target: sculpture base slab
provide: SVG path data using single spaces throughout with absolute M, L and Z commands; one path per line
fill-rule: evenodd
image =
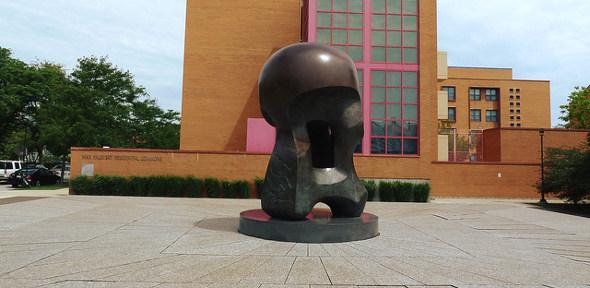
M 334 218 L 329 209 L 315 209 L 309 214 L 305 220 L 299 221 L 289 221 L 273 218 L 268 215 L 262 209 L 243 211 L 240 215 L 239 228 L 239 232 L 246 235 L 264 239 L 286 242 L 309 243 L 335 243 L 355 241 L 370 239 L 379 235 L 378 228 L 378 217 L 372 214 L 364 213 L 359 217 L 353 218 Z

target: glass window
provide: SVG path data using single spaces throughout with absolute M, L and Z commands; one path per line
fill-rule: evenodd
M 373 0 L 372 2 L 373 12 L 380 13 L 385 13 L 386 9 L 386 1 L 384 0 Z
M 359 62 L 363 60 L 363 49 L 362 47 L 358 47 L 353 46 L 349 47 L 349 54 L 352 59 L 356 62 Z
M 456 108 L 454 107 L 449 107 L 448 110 L 448 120 L 454 122 L 456 121 Z
M 388 124 L 387 131 L 387 136 L 392 137 L 400 137 L 403 135 L 402 132 L 402 128 L 401 121 L 388 121 L 387 126 Z
M 334 10 L 337 11 L 346 11 L 347 7 L 347 0 L 333 0 L 334 4 Z
M 401 0 L 387 0 L 387 9 L 388 13 L 393 14 L 401 14 L 402 9 L 402 5 Z
M 406 30 L 417 30 L 417 17 L 415 16 L 403 16 L 403 29 Z
M 481 110 L 479 109 L 471 109 L 470 112 L 470 117 L 471 121 L 477 122 L 481 122 Z
M 373 71 L 371 72 L 372 84 L 374 86 L 386 86 L 386 79 L 385 81 L 386 76 L 384 75 L 386 75 L 385 71 Z
M 364 8 L 363 7 L 363 0 L 349 0 L 349 7 L 351 12 L 363 12 Z
M 403 75 L 403 86 L 406 87 L 417 87 L 417 73 L 415 72 L 404 72 Z
M 390 15 L 388 16 L 387 17 L 387 29 L 394 30 L 401 30 L 402 28 L 402 17 L 400 16 L 394 15 Z
M 485 90 L 486 96 L 486 100 L 489 101 L 497 101 L 498 99 L 498 89 L 487 89 Z
M 417 33 L 415 32 L 404 32 L 404 46 L 409 46 L 416 47 L 417 45 Z
M 389 139 L 387 142 L 387 154 L 396 155 L 401 155 L 402 153 L 402 140 L 400 139 Z
M 413 48 L 404 48 L 404 63 L 412 64 L 416 64 L 417 62 L 418 55 L 417 54 L 417 49 Z
M 333 36 L 332 42 L 335 44 L 346 44 L 347 42 L 347 31 L 345 30 L 333 30 L 333 33 L 332 38 Z
M 321 12 L 317 14 L 318 16 L 318 27 L 331 27 L 331 14 L 329 13 L 323 13 Z
M 374 120 L 370 122 L 372 123 L 371 127 L 371 135 L 374 136 L 385 136 L 385 121 L 379 120 Z
M 379 103 L 387 102 L 386 101 L 386 95 L 385 97 L 386 91 L 385 93 L 386 89 L 385 88 L 381 88 L 373 87 L 372 90 L 372 102 Z
M 455 87 L 445 86 L 446 87 L 442 87 L 442 91 L 446 91 L 448 94 L 448 101 L 456 101 L 456 89 Z
M 489 122 L 497 122 L 497 111 L 495 110 L 487 110 L 486 113 L 486 121 Z
M 391 72 L 387 72 L 387 85 L 390 86 L 400 87 L 402 86 L 402 82 L 401 80 L 402 76 L 401 72 L 389 71 Z
M 469 91 L 469 97 L 471 101 L 480 101 L 481 99 L 481 90 L 478 88 L 470 88 Z
M 402 46 L 402 33 L 398 31 L 390 31 L 389 33 L 388 31 L 387 42 L 388 46 Z
M 13 164 L 12 162 L 5 162 L 5 169 L 14 169 Z
M 386 24 L 385 15 L 372 14 L 372 28 L 375 29 L 385 29 Z
M 417 12 L 417 0 L 403 0 L 403 6 L 402 4 L 404 14 L 416 14 Z
M 361 30 L 350 30 L 349 33 L 349 44 L 362 45 L 363 41 L 363 34 Z
M 385 62 L 386 58 L 386 52 L 385 48 L 381 47 L 373 47 L 372 50 L 372 61 L 377 62 Z
M 318 0 L 318 10 L 331 10 L 332 6 L 331 0 Z
M 417 137 L 418 135 L 418 128 L 417 122 L 413 121 L 405 121 L 404 124 L 404 136 L 409 137 Z
M 385 104 L 372 104 L 371 107 L 371 118 L 383 119 L 387 118 L 385 116 Z
M 349 27 L 352 28 L 362 28 L 364 27 L 363 23 L 364 25 L 363 15 L 353 14 L 351 15 L 349 15 Z
M 346 28 L 347 26 L 347 15 L 343 13 L 334 13 L 333 16 L 333 26 L 339 28 Z
M 404 88 L 404 102 L 407 103 L 417 103 L 418 101 L 417 89 L 413 88 Z
M 402 119 L 402 106 L 399 104 L 389 104 L 387 113 L 388 119 Z
M 317 39 L 318 43 L 323 44 L 330 44 L 331 42 L 331 31 L 328 29 L 318 29 L 317 32 Z
M 387 58 L 387 62 L 392 63 L 402 63 L 402 48 L 387 48 L 387 54 L 388 52 Z
M 388 88 L 387 91 L 387 97 L 388 97 L 387 101 L 393 103 L 401 103 L 402 101 L 402 95 L 401 88 Z
M 385 138 L 372 138 L 371 141 L 371 153 L 374 154 L 385 154 Z
M 417 139 L 405 139 L 404 142 L 404 149 L 403 153 L 406 155 L 416 155 L 418 152 L 418 143 Z
M 372 31 L 371 38 L 372 36 L 372 44 L 375 45 L 381 46 L 385 46 L 386 41 L 385 38 L 385 32 L 383 31 Z
M 404 119 L 406 119 L 417 120 L 418 116 L 418 114 L 417 105 L 411 104 L 407 104 L 405 105 L 404 106 Z

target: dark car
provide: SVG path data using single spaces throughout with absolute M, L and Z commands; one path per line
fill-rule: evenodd
M 59 180 L 59 177 L 55 175 L 49 170 L 45 168 L 25 168 L 15 172 L 9 176 L 8 181 L 13 187 L 26 186 L 37 186 L 57 184 Z

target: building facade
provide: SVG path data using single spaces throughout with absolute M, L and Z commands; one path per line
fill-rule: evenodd
M 236 0 L 210 1 L 188 0 L 185 45 L 185 56 L 180 151 L 72 148 L 72 176 L 80 175 L 82 170 L 105 175 L 154 175 L 165 170 L 167 174 L 252 180 L 256 177 L 263 177 L 274 142 L 274 129 L 264 121 L 260 111 L 258 96 L 258 76 L 265 62 L 274 52 L 290 44 L 308 41 L 328 45 L 344 51 L 353 59 L 358 71 L 363 106 L 364 136 L 355 156 L 355 164 L 360 177 L 370 179 L 395 179 L 431 182 L 434 196 L 513 197 L 536 197 L 534 186 L 540 175 L 538 128 L 550 128 L 549 81 L 513 80 L 511 69 L 447 67 L 446 53 L 437 51 L 437 0 Z M 587 131 L 549 130 L 545 136 L 549 147 L 576 146 L 584 141 Z M 528 139 L 525 145 L 516 139 Z

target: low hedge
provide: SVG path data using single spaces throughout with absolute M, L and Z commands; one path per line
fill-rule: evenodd
M 418 202 L 425 203 L 429 201 L 430 191 L 430 185 L 427 183 L 421 183 L 419 184 L 395 181 L 396 182 L 383 181 L 378 184 L 377 189 L 379 193 L 380 201 L 385 202 Z
M 131 177 L 127 178 L 115 176 L 99 176 L 91 177 L 81 176 L 71 180 L 70 187 L 73 195 L 127 196 L 152 197 L 189 197 L 194 198 L 207 196 L 214 198 L 226 197 L 231 198 L 249 198 L 249 185 L 247 181 L 226 181 L 222 182 L 213 178 L 208 178 L 204 180 L 193 177 L 159 176 L 145 177 Z
M 92 177 L 80 176 L 71 180 L 70 187 L 73 195 L 133 196 L 146 197 L 184 197 L 237 198 L 246 199 L 250 197 L 250 184 L 245 180 L 223 181 L 213 178 L 200 179 L 193 177 L 160 176 L 142 177 L 97 176 Z M 426 183 L 417 184 L 413 183 L 382 181 L 378 183 L 373 180 L 363 180 L 362 183 L 368 192 L 368 201 L 375 201 L 378 194 L 381 202 L 428 202 L 430 194 L 430 185 Z M 265 179 L 257 178 L 254 181 L 257 197 L 261 198 Z

